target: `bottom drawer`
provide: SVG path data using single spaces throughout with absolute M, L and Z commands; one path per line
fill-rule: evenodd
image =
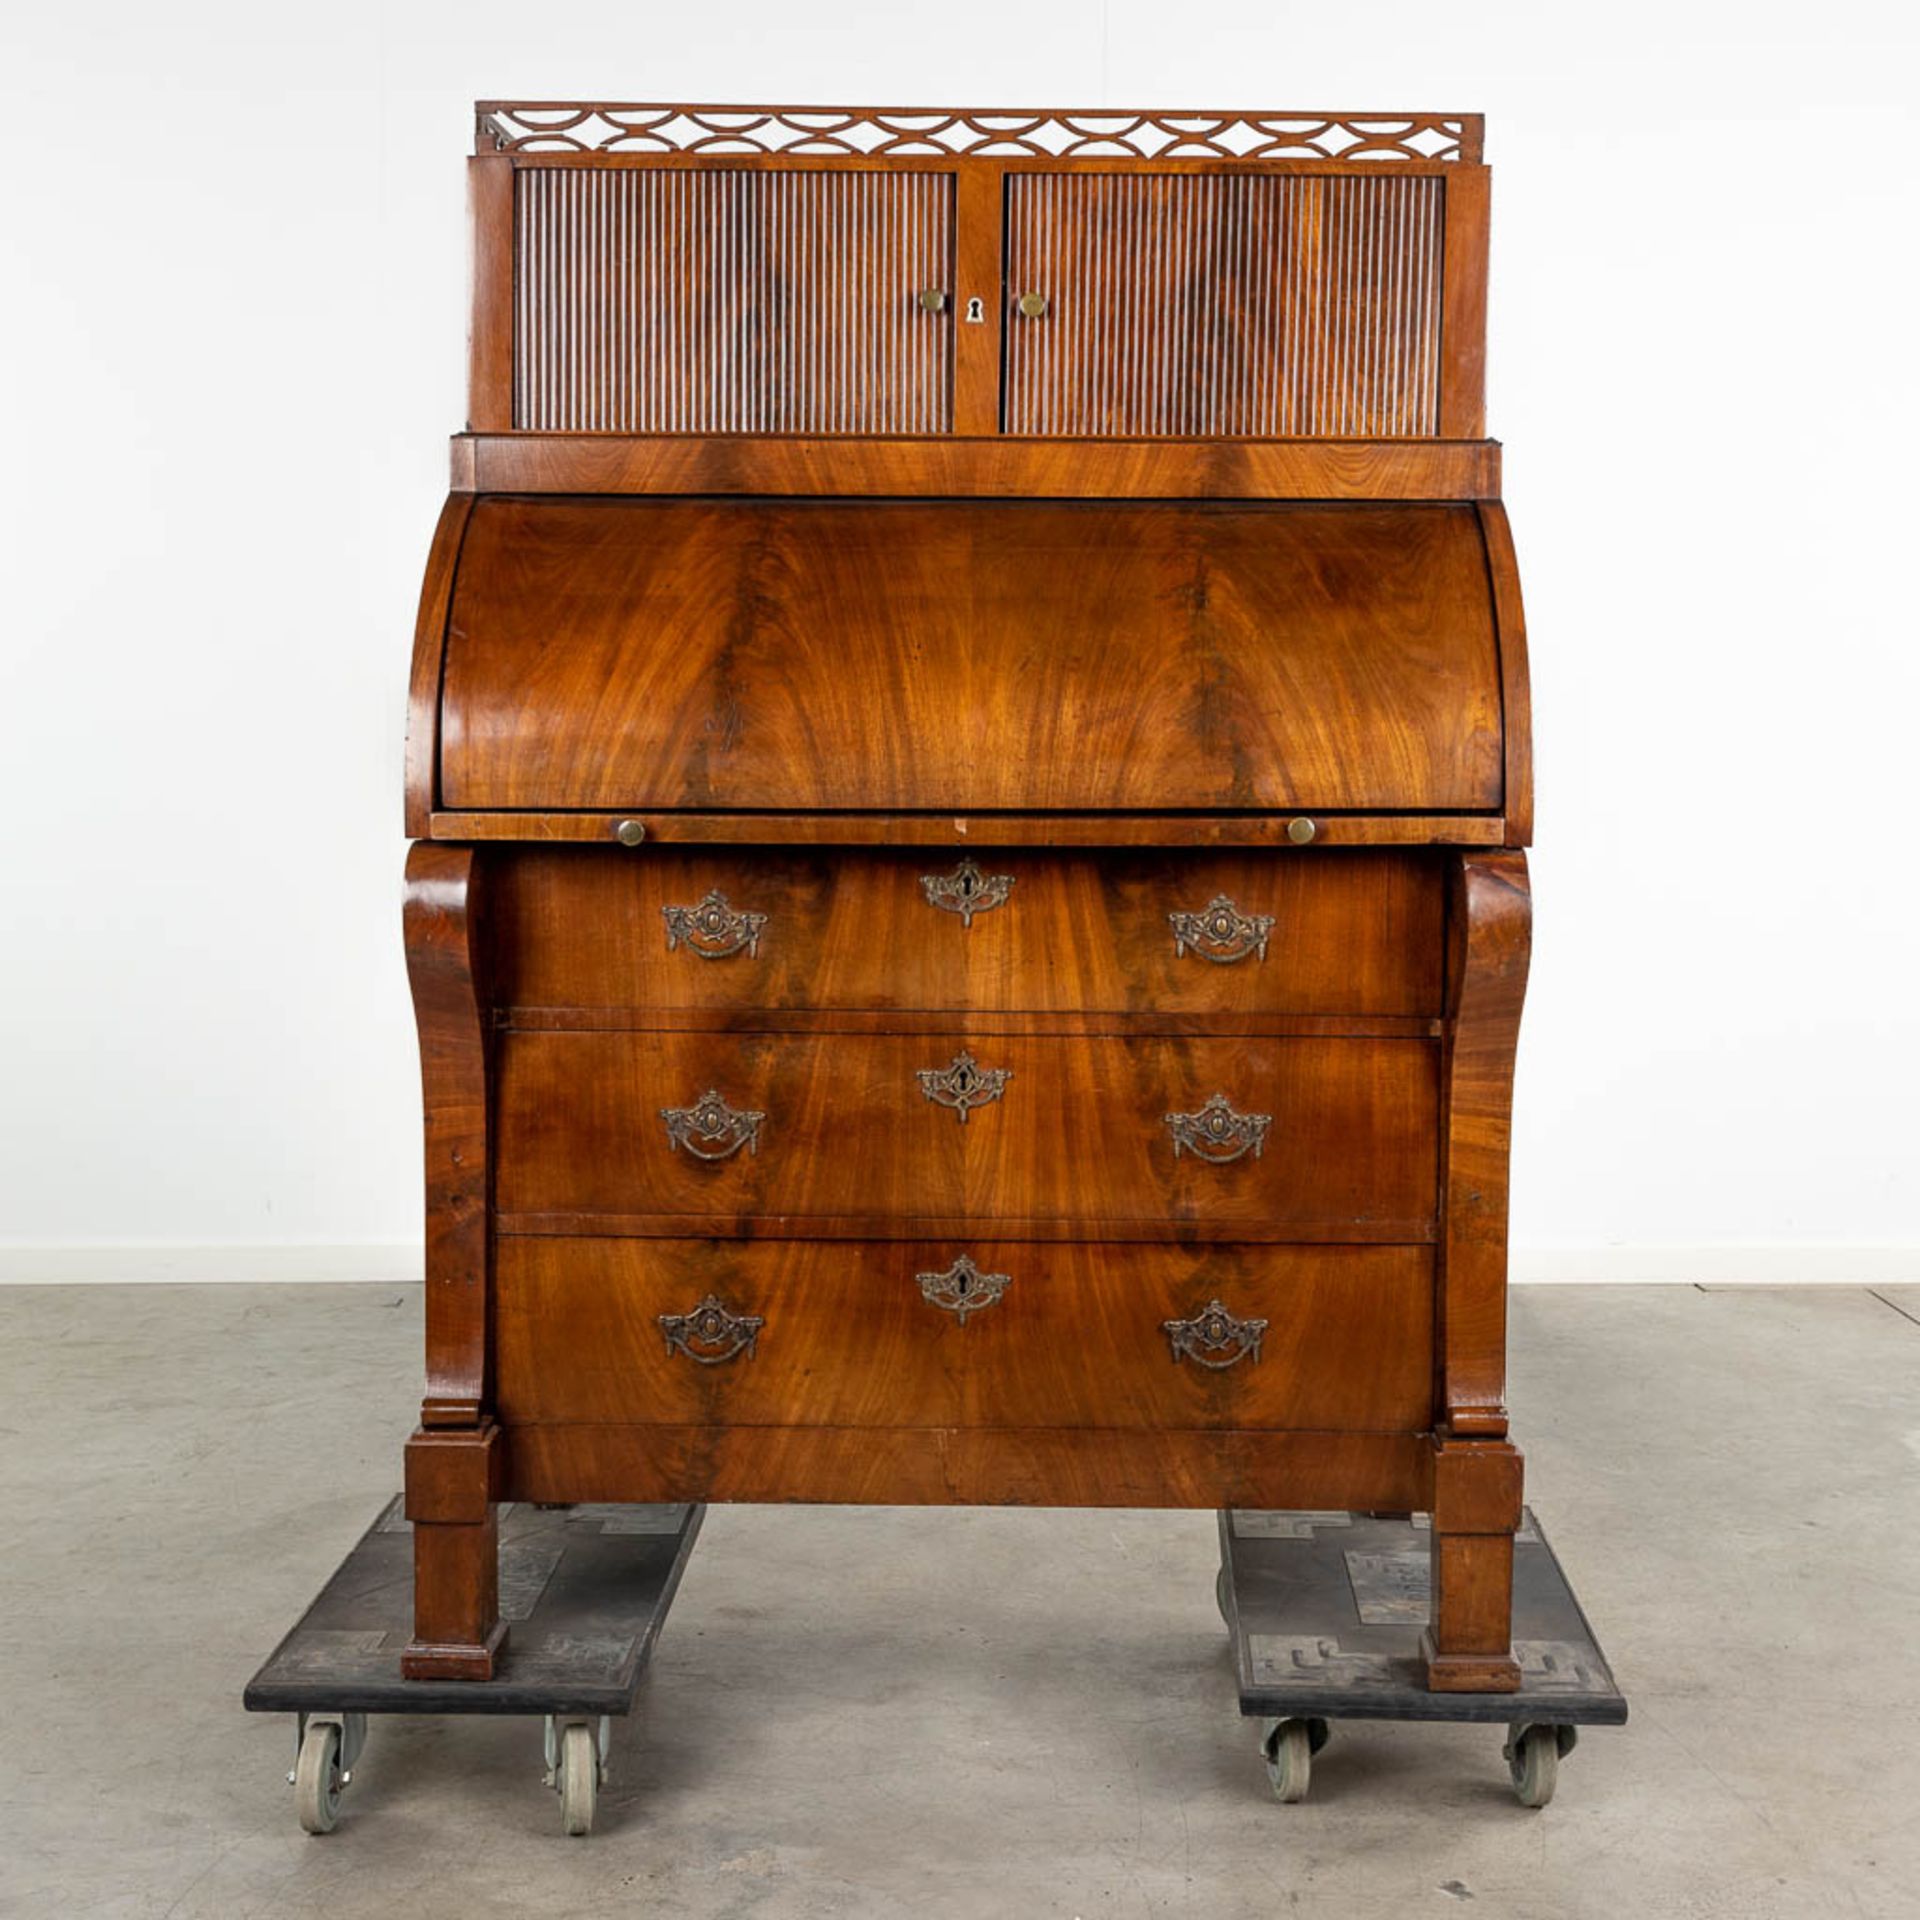
M 507 1425 L 1003 1429 L 1278 1429 L 1415 1433 L 1431 1425 L 1432 1253 L 1422 1246 L 1353 1246 L 722 1241 L 514 1236 L 498 1241 L 495 1320 L 497 1412 Z

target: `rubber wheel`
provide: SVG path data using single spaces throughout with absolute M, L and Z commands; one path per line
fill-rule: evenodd
M 1314 1743 L 1310 1723 L 1302 1718 L 1278 1721 L 1265 1741 L 1265 1757 L 1270 1781 L 1276 1800 L 1288 1804 L 1297 1803 L 1306 1797 L 1310 1783 Z
M 297 1812 L 301 1827 L 309 1834 L 323 1835 L 334 1831 L 337 1822 L 341 1789 L 340 1770 L 340 1728 L 334 1723 L 315 1723 L 308 1727 L 298 1756 L 295 1779 Z
M 1531 1724 L 1514 1730 L 1505 1750 L 1515 1794 L 1521 1805 L 1533 1809 L 1543 1808 L 1552 1800 L 1556 1787 L 1561 1745 L 1558 1728 L 1548 1724 Z
M 595 1816 L 599 1778 L 599 1758 L 594 1728 L 577 1723 L 566 1726 L 562 1735 L 558 1783 L 562 1804 L 563 1829 L 568 1836 L 584 1836 L 591 1831 Z

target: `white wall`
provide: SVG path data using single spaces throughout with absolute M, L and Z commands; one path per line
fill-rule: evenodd
M 8 1274 L 407 1271 L 416 1234 L 416 1084 L 397 928 L 403 695 L 414 594 L 463 402 L 463 161 L 474 95 L 1485 109 L 1496 176 L 1491 390 L 1533 623 L 1540 779 L 1536 970 L 1520 1088 L 1515 1227 L 1526 1271 L 1920 1277 L 1916 874 L 1909 827 L 1920 689 L 1914 614 L 1917 31 L 1904 4 L 1383 4 L 841 5 L 345 0 L 308 8 L 106 0 L 8 11 L 4 275 L 4 753 L 0 1223 Z M 156 1247 L 238 1247 L 220 1262 Z

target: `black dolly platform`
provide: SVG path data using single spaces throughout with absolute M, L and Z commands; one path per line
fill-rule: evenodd
M 1263 1720 L 1262 1744 L 1276 1795 L 1285 1802 L 1305 1797 L 1312 1760 L 1336 1718 L 1497 1723 L 1510 1729 L 1506 1753 L 1516 1793 L 1526 1806 L 1544 1806 L 1554 1793 L 1559 1759 L 1572 1750 L 1579 1726 L 1624 1724 L 1628 1707 L 1562 1569 L 1531 1511 L 1524 1512 L 1514 1554 L 1513 1638 L 1522 1681 L 1515 1693 L 1440 1693 L 1427 1690 L 1419 1645 L 1430 1607 L 1426 1516 L 1376 1516 L 1343 1512 L 1235 1510 L 1219 1514 L 1221 1563 L 1216 1595 L 1234 1643 L 1242 1714 Z
M 566 1832 L 590 1831 L 613 1717 L 629 1713 L 705 1514 L 700 1505 L 503 1506 L 500 1521 L 500 1610 L 512 1629 L 495 1679 L 482 1682 L 407 1681 L 399 1672 L 412 1621 L 412 1558 L 408 1524 L 397 1496 L 379 1516 L 244 1691 L 247 1710 L 296 1714 L 298 1816 L 309 1832 L 330 1832 L 372 1714 L 534 1714 L 545 1717 L 547 1779 L 560 1795 Z M 1523 1805 L 1545 1806 L 1580 1726 L 1623 1724 L 1628 1708 L 1552 1549 L 1529 1510 L 1515 1541 L 1513 1621 L 1522 1682 L 1516 1693 L 1450 1694 L 1427 1691 L 1418 1641 L 1428 1616 L 1428 1546 L 1424 1517 L 1333 1512 L 1229 1510 L 1219 1514 L 1221 1561 L 1216 1595 L 1233 1640 L 1242 1714 L 1262 1720 L 1262 1747 L 1276 1796 L 1294 1802 L 1306 1794 L 1313 1759 L 1337 1718 L 1501 1723 L 1514 1787 Z
M 395 1496 L 244 1690 L 243 1705 L 252 1711 L 296 1714 L 295 1784 L 301 1824 L 311 1832 L 330 1832 L 365 1735 L 367 1716 L 379 1714 L 511 1714 L 545 1716 L 547 1780 L 560 1793 L 565 1831 L 587 1833 L 604 1769 L 610 1718 L 629 1714 L 706 1511 L 699 1505 L 503 1506 L 500 1511 L 500 1607 L 510 1630 L 497 1675 L 489 1681 L 415 1681 L 400 1677 L 400 1655 L 412 1632 L 411 1529 Z

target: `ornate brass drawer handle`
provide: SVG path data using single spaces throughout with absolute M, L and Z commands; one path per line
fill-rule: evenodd
M 970 1313 L 978 1312 L 998 1302 L 1010 1284 L 1010 1275 L 995 1273 L 982 1273 L 970 1255 L 961 1254 L 945 1272 L 926 1272 L 916 1276 L 923 1298 L 931 1304 L 953 1314 L 963 1327 Z
M 966 1125 L 971 1110 L 999 1100 L 1013 1075 L 1011 1070 L 981 1068 L 970 1052 L 963 1049 L 946 1069 L 916 1071 L 921 1090 L 927 1100 L 955 1111 L 961 1125 Z
M 971 858 L 964 858 L 950 875 L 921 875 L 921 885 L 929 903 L 938 909 L 960 915 L 965 927 L 970 928 L 973 916 L 999 907 L 1006 903 L 1015 877 L 1005 874 L 986 875 Z
M 708 1366 L 726 1363 L 743 1353 L 753 1358 L 757 1339 L 765 1324 L 763 1316 L 732 1314 L 715 1295 L 709 1294 L 688 1314 L 660 1314 L 656 1320 L 665 1337 L 668 1355 L 678 1352 L 698 1364 Z
M 1268 941 L 1276 920 L 1270 915 L 1250 915 L 1241 913 L 1229 896 L 1219 894 L 1200 912 L 1171 912 L 1167 915 L 1175 938 L 1176 958 L 1191 952 L 1217 964 L 1233 964 L 1253 954 L 1262 962 L 1266 960 Z
M 745 950 L 751 958 L 757 956 L 758 940 L 770 917 L 764 913 L 733 910 L 720 890 L 710 891 L 695 907 L 665 906 L 661 910 L 667 929 L 667 946 L 670 953 L 683 945 L 692 953 L 706 960 L 724 959 Z
M 1269 1114 L 1237 1113 L 1223 1093 L 1214 1094 L 1194 1113 L 1168 1113 L 1163 1118 L 1172 1138 L 1176 1160 L 1184 1149 L 1213 1164 L 1228 1164 L 1251 1152 L 1257 1159 L 1262 1153 L 1272 1118 Z
M 759 1131 L 766 1117 L 763 1111 L 734 1111 L 716 1090 L 708 1089 L 688 1108 L 658 1110 L 665 1125 L 670 1147 L 675 1150 L 682 1148 L 703 1160 L 716 1161 L 732 1156 L 744 1146 L 757 1155 Z
M 1238 1319 L 1216 1298 L 1189 1318 L 1163 1321 L 1175 1365 L 1185 1358 L 1212 1370 L 1223 1370 L 1246 1358 L 1258 1365 L 1261 1341 L 1269 1322 L 1263 1318 Z

